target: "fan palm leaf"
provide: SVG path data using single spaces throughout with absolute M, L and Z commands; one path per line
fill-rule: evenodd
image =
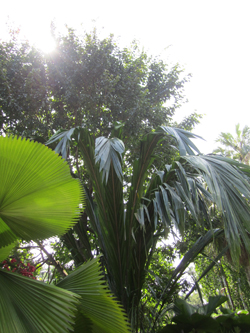
M 1 262 L 8 257 L 12 249 L 16 246 L 16 242 L 14 242 L 4 247 L 1 247 L 0 252 L 0 262 Z
M 84 264 L 58 283 L 58 286 L 81 296 L 80 304 L 78 308 L 79 312 L 75 332 L 82 332 L 83 325 L 89 325 L 91 324 L 93 332 L 101 332 L 105 333 L 120 332 L 122 333 L 129 332 L 127 320 L 125 315 L 121 307 L 111 294 L 103 282 L 103 277 L 100 271 L 100 267 L 98 262 L 99 258 L 96 258 Z
M 77 333 L 83 331 L 87 333 L 101 332 L 108 333 L 118 332 L 125 333 L 129 332 L 127 319 L 121 307 L 118 303 L 111 295 L 104 283 L 102 275 L 100 274 L 99 257 L 84 264 L 64 279 L 56 286 L 44 284 L 43 282 L 33 280 L 29 278 L 20 276 L 15 273 L 0 271 L 0 309 L 1 317 L 0 328 L 1 332 L 12 333 L 47 332 L 52 333 L 73 331 Z
M 57 288 L 56 286 L 50 285 L 13 273 L 0 271 L 0 331 L 10 333 L 51 332 L 49 333 L 67 332 L 73 328 L 75 314 L 79 296 L 63 289 Z
M 32 240 L 47 238 L 54 235 L 59 235 L 63 233 L 73 225 L 78 217 L 80 212 L 79 205 L 84 198 L 77 180 L 72 178 L 69 171 L 68 165 L 51 150 L 41 144 L 22 139 L 0 137 L 0 157 L 1 161 L 0 166 L 1 181 L 0 196 L 0 247 L 6 246 L 19 238 L 27 240 Z
M 11 250 L 15 245 L 17 239 L 22 238 L 28 241 L 32 239 L 40 239 L 64 232 L 74 224 L 79 214 L 79 206 L 83 198 L 78 181 L 71 178 L 68 167 L 65 162 L 49 149 L 38 143 L 15 138 L 0 137 L 0 172 L 2 183 L 0 191 L 0 254 L 1 260 L 6 258 Z M 0 271 L 0 308 L 1 318 L 0 323 L 1 327 L 0 331 L 9 333 L 18 332 L 67 332 L 72 328 L 78 296 L 67 291 L 9 272 Z

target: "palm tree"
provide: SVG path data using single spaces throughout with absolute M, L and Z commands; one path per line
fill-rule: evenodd
M 219 137 L 216 141 L 217 142 L 223 145 L 226 148 L 219 147 L 212 152 L 216 153 L 220 153 L 224 156 L 231 158 L 232 158 L 241 162 L 249 165 L 250 161 L 250 128 L 246 125 L 241 132 L 240 128 L 240 124 L 236 124 L 236 137 L 235 137 L 230 133 L 226 133 L 222 132 Z
M 0 261 L 6 259 L 18 240 L 23 239 L 27 241 L 34 240 L 38 241 L 44 238 L 63 234 L 78 221 L 81 211 L 79 205 L 83 205 L 84 197 L 78 180 L 72 178 L 67 163 L 51 150 L 38 143 L 15 138 L 0 137 L 0 173 L 1 177 L 0 200 Z M 128 332 L 128 324 L 119 304 L 113 299 L 103 282 L 103 278 L 100 272 L 99 257 L 80 267 L 61 281 L 55 286 L 31 279 L 10 271 L 0 270 L 0 331 L 8 333 L 52 332 L 56 333 L 73 331 L 78 332 Z
M 218 148 L 213 151 L 213 153 L 219 153 L 222 155 L 250 166 L 250 127 L 246 126 L 240 131 L 240 123 L 235 126 L 236 137 L 229 133 L 222 132 L 216 141 L 216 142 L 220 143 L 223 147 L 219 146 Z M 240 265 L 244 268 L 246 274 L 246 278 L 249 285 L 250 285 L 250 275 L 249 254 L 243 243 L 241 247 Z M 229 253 L 227 253 L 227 259 L 230 263 L 234 265 L 234 261 L 231 257 Z M 244 279 L 243 275 L 240 280 Z M 239 296 L 236 297 L 239 298 Z
M 145 281 L 145 277 L 156 243 L 163 235 L 175 230 L 183 234 L 188 216 L 192 216 L 193 220 L 202 224 L 204 219 L 210 222 L 208 208 L 211 203 L 216 204 L 223 217 L 225 233 L 231 252 L 232 257 L 237 261 L 240 254 L 241 242 L 250 252 L 250 244 L 247 234 L 250 230 L 249 217 L 249 208 L 245 200 L 250 197 L 250 188 L 246 179 L 250 174 L 250 168 L 229 159 L 220 156 L 202 155 L 190 139 L 197 138 L 197 136 L 184 130 L 162 126 L 148 133 L 141 142 L 138 157 L 131 165 L 127 163 L 125 148 L 122 139 L 122 124 L 116 123 L 112 132 L 108 138 L 100 137 L 95 140 L 88 129 L 79 127 L 57 133 L 51 138 L 48 145 L 60 140 L 55 150 L 70 161 L 74 155 L 78 166 L 79 159 L 83 166 L 84 174 L 89 176 L 84 188 L 87 200 L 86 209 L 88 223 L 93 231 L 98 243 L 98 249 L 103 255 L 103 265 L 110 288 L 114 294 L 123 305 L 130 318 L 134 331 L 143 330 L 139 318 L 139 311 L 142 287 Z M 193 248 L 187 254 L 174 273 L 171 280 L 165 289 L 156 306 L 156 310 L 163 307 L 166 302 L 166 295 L 171 289 L 186 267 L 205 246 L 222 232 L 218 230 L 211 230 L 206 236 L 199 238 Z M 163 171 L 154 171 L 153 163 L 155 159 L 154 151 L 158 143 L 164 146 L 165 138 L 169 136 L 174 139 L 179 151 L 175 156 L 171 165 L 167 165 Z M 86 242 L 89 238 L 89 233 L 80 220 L 77 226 L 64 237 L 65 244 L 69 247 L 77 260 L 85 261 L 76 256 L 79 251 L 79 241 L 82 249 L 91 246 Z M 81 170 L 77 167 L 78 175 L 81 176 Z

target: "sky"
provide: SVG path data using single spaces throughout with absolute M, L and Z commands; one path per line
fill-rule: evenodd
M 12 0 L 1 3 L 0 22 L 0 39 L 6 39 L 8 26 L 19 27 L 23 36 L 45 51 L 52 50 L 53 42 L 50 35 L 50 24 L 53 20 L 59 32 L 65 32 L 65 24 L 81 33 L 88 31 L 96 27 L 100 37 L 107 37 L 111 32 L 118 39 L 121 46 L 129 46 L 133 39 L 137 40 L 147 53 L 157 56 L 165 62 L 173 64 L 178 62 L 187 74 L 191 72 L 192 76 L 190 83 L 186 84 L 185 93 L 189 102 L 184 105 L 177 111 L 175 120 L 180 121 L 184 117 L 194 112 L 204 115 L 200 124 L 196 126 L 194 132 L 204 138 L 207 142 L 195 142 L 203 153 L 211 153 L 216 146 L 215 140 L 221 132 L 235 132 L 235 124 L 240 123 L 241 127 L 246 125 L 250 126 L 250 104 L 249 100 L 250 82 L 250 22 L 249 18 L 250 8 L 250 1 L 196 0 L 166 0 L 144 1 L 138 0 L 116 1 L 112 0 L 100 1 L 73 0 L 69 1 L 47 0 Z

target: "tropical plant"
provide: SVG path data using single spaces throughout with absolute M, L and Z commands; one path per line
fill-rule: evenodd
M 216 296 L 212 297 L 209 297 L 209 302 L 206 304 L 199 307 L 195 307 L 189 304 L 185 301 L 181 299 L 177 299 L 173 305 L 173 311 L 176 313 L 172 320 L 175 324 L 169 324 L 158 333 L 197 333 L 207 333 L 211 332 L 220 333 L 248 333 L 250 328 L 250 316 L 247 312 L 238 314 L 227 309 L 220 308 L 222 315 L 215 317 L 210 316 L 215 313 L 218 314 L 216 309 L 228 299 L 224 296 Z
M 175 270 L 175 261 L 179 258 L 179 254 L 172 244 L 165 245 L 163 240 L 158 243 L 156 248 L 152 255 L 148 269 L 146 271 L 145 282 L 143 286 L 141 299 L 139 309 L 139 319 L 142 323 L 141 325 L 145 331 L 152 329 L 153 324 L 157 315 L 156 325 L 155 323 L 156 328 L 165 326 L 170 321 L 171 314 L 165 306 L 163 311 L 159 311 L 159 316 L 155 310 L 155 306 L 163 294 L 165 294 L 164 304 L 170 304 L 180 293 L 185 295 L 192 285 L 187 280 L 182 277 L 177 279 L 177 283 L 174 284 L 174 278 L 172 278 Z M 172 283 L 172 287 L 171 292 L 164 292 L 166 286 L 171 279 Z
M 198 279 L 202 286 L 203 295 L 207 297 L 216 294 L 220 291 L 228 296 L 228 306 L 233 310 L 245 308 L 249 310 L 249 283 L 250 279 L 249 268 L 249 255 L 243 244 L 241 247 L 240 264 L 239 266 L 231 257 L 229 251 L 230 250 L 224 251 L 227 244 L 225 237 L 221 237 L 220 241 L 213 244 L 213 246 L 207 247 L 202 256 L 196 260 L 196 271 L 198 274 Z M 219 153 L 225 156 L 246 164 L 249 164 L 250 151 L 250 134 L 249 127 L 245 126 L 241 131 L 239 123 L 236 126 L 236 138 L 230 133 L 221 133 L 219 137 L 216 141 L 222 145 L 213 152 L 215 153 Z M 220 228 L 223 226 L 223 218 L 214 206 L 211 210 L 212 214 L 213 224 Z M 196 226 L 195 228 L 189 229 L 185 237 L 189 240 L 190 245 L 190 240 L 195 241 L 197 232 L 200 229 Z M 204 276 L 203 271 L 206 266 L 210 267 L 211 271 Z M 208 224 L 205 228 L 209 228 Z M 216 262 L 216 257 L 219 262 Z M 203 280 L 200 279 L 201 276 Z
M 52 144 L 59 140 L 55 150 L 70 162 L 75 155 L 82 165 L 76 169 L 76 173 L 80 178 L 82 172 L 88 173 L 88 183 L 83 184 L 87 200 L 86 207 L 88 230 L 81 220 L 74 229 L 63 236 L 64 243 L 72 252 L 76 265 L 85 260 L 81 253 L 94 244 L 90 242 L 94 236 L 97 252 L 103 253 L 103 265 L 107 280 L 112 291 L 124 306 L 135 331 L 144 330 L 141 323 L 140 304 L 145 278 L 157 241 L 162 237 L 178 230 L 182 235 L 190 215 L 197 224 L 202 224 L 205 220 L 210 223 L 208 206 L 212 203 L 216 204 L 223 217 L 225 234 L 232 256 L 236 262 L 239 258 L 241 242 L 250 250 L 248 234 L 250 230 L 249 219 L 249 208 L 246 201 L 250 194 L 248 179 L 250 172 L 250 168 L 234 161 L 220 156 L 202 155 L 190 139 L 197 138 L 194 134 L 180 129 L 163 126 L 149 132 L 140 143 L 138 155 L 131 164 L 126 157 L 130 152 L 125 153 L 121 123 L 116 123 L 109 138 L 101 137 L 95 139 L 88 129 L 80 127 L 58 132 L 47 143 Z M 151 333 L 155 329 L 158 312 L 162 311 L 178 280 L 188 265 L 222 230 L 212 230 L 200 237 L 184 258 L 171 277 L 156 305 L 152 320 Z M 154 170 L 155 148 L 160 143 L 163 147 L 165 138 L 169 136 L 174 139 L 173 143 L 177 144 L 179 152 L 172 156 L 172 164 L 165 166 L 165 171 Z
M 218 250 L 215 245 L 206 248 L 202 256 L 196 259 L 195 264 L 196 272 L 198 275 L 198 280 L 201 286 L 202 294 L 204 298 L 208 299 L 209 296 L 218 294 L 219 293 L 226 295 L 228 298 L 228 307 L 234 311 L 238 311 L 242 309 L 246 310 L 250 310 L 249 291 L 249 285 L 246 277 L 244 264 L 242 266 L 242 259 L 240 259 L 240 266 L 234 265 L 227 260 L 227 251 L 224 251 L 223 256 L 219 260 L 215 260 L 218 254 Z M 203 272 L 209 265 L 211 268 L 204 276 Z
M 240 128 L 240 124 L 237 124 L 235 130 L 236 128 L 236 137 L 235 137 L 230 133 L 228 133 L 222 132 L 216 141 L 217 142 L 223 145 L 225 147 L 219 147 L 212 152 L 216 153 L 220 153 L 224 156 L 232 158 L 240 161 L 241 162 L 249 165 L 250 161 L 250 128 L 246 125 L 241 131 Z
M 0 261 L 7 258 L 16 242 L 21 239 L 28 241 L 33 240 L 39 241 L 43 238 L 62 234 L 76 223 L 79 218 L 81 211 L 80 205 L 83 205 L 83 193 L 79 185 L 79 181 L 71 177 L 67 163 L 51 150 L 38 143 L 15 138 L 0 137 L 0 172 L 1 176 L 0 203 Z M 119 304 L 112 297 L 103 282 L 98 257 L 80 267 L 61 281 L 56 286 L 43 283 L 10 271 L 0 270 L 0 331 L 8 333 L 21 332 L 81 332 L 128 332 L 128 324 Z

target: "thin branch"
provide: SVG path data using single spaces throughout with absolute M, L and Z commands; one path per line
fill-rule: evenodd
M 16 248 L 22 250 L 25 249 L 38 248 L 40 247 L 38 246 L 27 246 L 23 247 L 18 247 Z
M 38 242 L 40 248 L 47 256 L 50 263 L 56 268 L 58 272 L 63 278 L 67 276 L 68 274 L 64 269 L 59 262 L 60 261 L 56 261 L 52 255 L 47 251 L 41 242 Z

